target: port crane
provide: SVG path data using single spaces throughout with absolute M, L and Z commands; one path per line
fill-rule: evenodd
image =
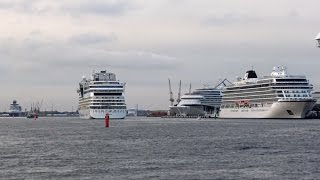
M 168 77 L 169 85 L 169 93 L 170 97 L 169 101 L 171 102 L 170 105 L 173 106 L 174 104 L 173 92 L 172 91 L 171 82 L 169 78 Z
M 177 104 L 179 104 L 181 100 L 181 81 L 180 79 L 179 85 L 179 89 L 178 93 Z
M 40 113 L 40 110 L 42 106 L 43 102 L 43 100 L 40 102 L 38 102 L 34 103 L 34 101 L 31 105 L 31 109 L 30 112 L 33 112 Z

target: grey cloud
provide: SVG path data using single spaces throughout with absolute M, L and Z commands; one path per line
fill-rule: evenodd
M 54 41 L 28 38 L 22 41 L 18 41 L 13 39 L 7 40 L 7 43 L 3 44 L 5 42 L 0 43 L 0 59 L 6 59 L 7 74 L 3 76 L 11 77 L 13 84 L 17 83 L 22 84 L 26 83 L 30 85 L 33 84 L 41 84 L 60 85 L 69 84 L 74 79 L 78 80 L 82 73 L 80 72 L 87 72 L 98 67 L 109 67 L 112 69 L 119 69 L 129 73 L 143 72 L 149 74 L 169 70 L 177 69 L 179 66 L 179 60 L 176 58 L 152 52 L 144 51 L 126 50 L 122 51 L 108 50 L 93 46 L 86 46 L 82 44 L 76 44 L 70 45 L 69 41 Z M 39 76 L 36 74 L 43 74 L 43 76 Z
M 233 13 L 225 13 L 227 14 L 219 15 L 215 15 L 207 17 L 204 21 L 205 26 L 206 25 L 213 26 L 222 26 L 238 24 L 242 24 L 255 23 L 263 21 L 263 19 L 255 16 L 251 16 L 243 14 Z
M 10 10 L 15 11 L 21 13 L 44 13 L 52 9 L 51 8 L 50 6 L 45 6 L 41 7 L 37 6 L 37 3 L 42 2 L 39 0 L 23 0 L 17 1 L 14 0 L 10 1 L 4 1 L 0 2 L 0 10 Z
M 298 18 L 301 16 L 299 12 L 295 10 L 291 10 L 288 14 L 289 19 L 290 18 L 295 18 L 293 19 Z
M 113 33 L 109 35 L 96 34 L 90 33 L 85 33 L 87 34 L 82 34 L 74 36 L 69 39 L 69 42 L 74 43 L 86 45 L 87 44 L 91 44 L 102 43 L 115 41 L 117 40 L 117 36 Z
M 51 67 L 75 68 L 76 67 L 80 69 L 93 68 L 93 69 L 102 66 L 108 66 L 114 68 L 120 69 L 124 69 L 130 72 L 135 71 L 146 71 L 144 72 L 153 71 L 158 71 L 171 69 L 175 69 L 179 67 L 178 65 L 179 61 L 175 58 L 161 55 L 150 52 L 136 51 L 118 51 L 99 49 L 92 48 L 88 49 L 83 47 L 74 47 L 72 48 L 66 48 L 60 52 L 60 56 L 59 59 L 48 61 Z M 48 53 L 50 54 L 54 54 L 56 50 L 52 50 L 54 51 Z M 47 52 L 44 54 L 48 54 Z
M 16 1 L 14 0 L 10 1 L 9 0 L 0 2 L 0 10 L 9 10 L 14 11 L 19 13 L 38 14 L 62 14 L 60 13 L 76 16 L 87 14 L 91 14 L 109 16 L 116 16 L 125 14 L 129 10 L 133 8 L 133 4 L 132 1 L 126 0 L 119 0 L 115 1 L 111 0 L 80 0 L 74 1 L 64 2 L 45 0 L 20 0 Z
M 82 1 L 72 4 L 62 6 L 62 10 L 64 13 L 77 14 L 75 15 L 83 14 L 87 14 L 106 15 L 110 15 L 114 16 L 119 15 L 123 15 L 126 11 L 131 9 L 133 7 L 132 6 L 131 2 L 126 0 L 110 1 L 96 0 L 92 0 L 94 1 Z

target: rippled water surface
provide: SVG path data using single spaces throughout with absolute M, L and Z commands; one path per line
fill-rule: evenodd
M 320 120 L 225 120 L 205 119 L 201 120 L 187 119 L 134 118 L 123 120 L 112 120 L 109 128 L 104 128 L 104 120 L 83 120 L 76 118 L 40 118 L 36 121 L 24 118 L 2 118 L 0 122 L 0 179 L 137 179 L 320 179 Z

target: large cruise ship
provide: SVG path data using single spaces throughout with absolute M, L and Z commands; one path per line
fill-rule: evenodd
M 223 91 L 222 106 L 221 104 L 220 118 L 305 118 L 307 114 L 314 106 L 316 101 L 311 94 L 313 87 L 305 76 L 291 75 L 287 74 L 286 68 L 282 67 L 274 67 L 271 76 L 266 76 L 262 78 L 258 78 L 254 70 L 248 70 L 243 78 L 238 78 L 238 81 L 234 83 Z
M 106 113 L 108 113 L 111 119 L 121 119 L 125 118 L 127 113 L 124 92 L 125 87 L 125 83 L 116 80 L 116 75 L 113 73 L 105 71 L 101 71 L 97 73 L 93 73 L 91 79 L 86 79 L 84 76 L 82 80 L 79 84 L 79 90 L 78 88 L 79 97 L 79 114 L 81 118 L 88 119 L 100 119 L 105 117 Z

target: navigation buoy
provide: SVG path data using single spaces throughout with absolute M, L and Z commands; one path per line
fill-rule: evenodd
M 34 120 L 38 119 L 37 118 L 37 116 L 35 112 L 34 114 Z
M 109 115 L 110 114 L 106 113 L 105 118 L 105 127 L 108 128 L 109 126 Z

